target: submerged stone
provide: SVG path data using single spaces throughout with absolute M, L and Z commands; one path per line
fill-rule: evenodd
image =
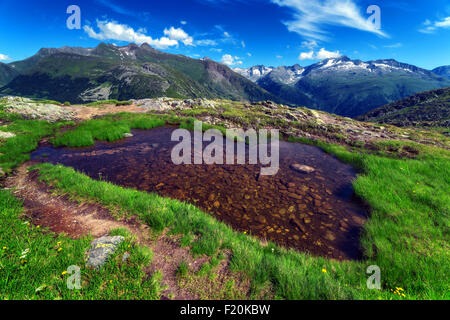
M 302 173 L 307 174 L 315 172 L 315 169 L 311 167 L 306 165 L 303 165 L 295 163 L 291 165 L 291 169 Z

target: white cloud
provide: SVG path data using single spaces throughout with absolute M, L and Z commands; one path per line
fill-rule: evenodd
M 12 59 L 7 55 L 3 54 L 2 54 L 0 54 L 0 61 L 4 61 Z
M 299 60 L 312 60 L 314 56 L 314 51 L 309 51 L 311 52 L 301 52 L 299 56 Z
M 418 30 L 420 31 L 419 32 L 427 34 L 435 33 L 438 29 L 443 28 L 450 28 L 450 16 L 441 20 L 432 22 L 428 18 L 423 24 L 423 28 Z
M 167 37 L 162 37 L 158 39 L 154 39 L 142 32 L 136 31 L 132 28 L 127 25 L 119 23 L 115 21 L 103 21 L 97 20 L 97 25 L 99 32 L 94 31 L 92 27 L 85 25 L 83 28 L 89 37 L 99 40 L 113 40 L 129 42 L 133 42 L 137 44 L 147 43 L 159 49 L 165 49 L 174 46 L 178 46 L 179 42 L 175 39 L 171 39 Z
M 223 50 L 224 49 L 218 48 L 211 48 L 210 51 L 217 52 L 217 53 L 221 53 Z
M 280 55 L 277 55 L 276 58 L 278 59 L 282 59 L 284 57 Z
M 237 39 L 229 32 L 225 30 L 223 26 L 219 25 L 215 25 L 214 28 L 215 29 L 219 31 L 219 35 L 217 41 L 222 43 L 229 44 L 239 45 L 239 42 L 242 47 L 242 43 L 241 40 Z M 217 0 L 212 0 L 215 1 Z
M 202 40 L 198 40 L 194 43 L 197 45 L 202 46 L 215 46 L 217 45 L 217 41 L 209 39 L 204 39 Z
M 248 56 L 251 57 L 252 57 L 252 54 L 251 53 L 247 53 Z
M 246 45 L 244 41 L 241 41 L 241 46 L 244 48 L 246 48 Z
M 115 12 L 121 14 L 129 16 L 134 16 L 134 18 L 137 14 L 138 13 L 129 10 L 121 6 L 115 4 L 108 0 L 99 0 L 97 1 L 110 9 Z
M 438 27 L 446 28 L 450 27 L 450 17 L 447 17 L 441 21 L 435 22 L 435 26 Z
M 302 47 L 308 48 L 308 49 L 312 50 L 318 46 L 318 43 L 314 40 L 310 40 L 312 41 L 304 41 L 301 43 Z
M 186 33 L 183 29 L 171 27 L 170 29 L 165 29 L 164 31 L 164 35 L 168 36 L 169 39 L 183 42 L 186 46 L 192 46 L 193 44 L 193 38 Z
M 186 21 L 182 21 L 180 22 L 182 25 L 186 25 L 188 23 Z
M 316 59 L 322 60 L 332 58 L 337 58 L 341 56 L 342 56 L 339 51 L 328 51 L 323 48 L 322 47 L 316 55 Z
M 301 52 L 299 56 L 299 60 L 322 60 L 332 58 L 337 58 L 341 56 L 342 56 L 339 51 L 328 51 L 324 48 L 322 48 L 316 53 L 312 50 L 308 52 Z
M 388 48 L 399 48 L 403 46 L 403 44 L 399 42 L 400 43 L 395 43 L 390 45 L 386 45 L 383 47 Z
M 222 63 L 228 66 L 239 65 L 240 65 L 244 62 L 240 61 L 242 59 L 240 58 L 235 56 L 234 58 L 231 54 L 227 54 L 223 55 L 221 62 Z
M 360 30 L 376 34 L 385 37 L 389 36 L 377 27 L 372 22 L 368 21 L 368 17 L 362 15 L 359 7 L 351 0 L 318 0 L 314 1 L 310 0 L 271 0 L 280 6 L 288 7 L 294 10 L 293 21 L 284 22 L 289 31 L 298 33 L 306 38 L 316 40 L 328 40 L 327 32 L 323 26 L 343 26 Z

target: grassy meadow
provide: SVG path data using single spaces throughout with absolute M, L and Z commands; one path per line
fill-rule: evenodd
M 96 181 L 67 167 L 41 164 L 31 168 L 39 171 L 39 178 L 52 187 L 57 193 L 66 194 L 79 201 L 95 201 L 126 217 L 135 216 L 150 227 L 156 237 L 166 232 L 181 237 L 180 245 L 187 247 L 194 256 L 207 256 L 211 260 L 195 275 L 186 263 L 181 263 L 176 273 L 180 279 L 211 276 L 220 261 L 230 253 L 230 265 L 232 272 L 245 276 L 251 282 L 248 298 L 291 299 L 449 299 L 450 249 L 449 244 L 450 182 L 450 154 L 448 150 L 411 142 L 391 141 L 381 143 L 375 153 L 361 147 L 352 147 L 302 138 L 286 137 L 289 141 L 314 144 L 345 162 L 352 164 L 360 173 L 354 183 L 355 192 L 370 205 L 373 211 L 360 236 L 365 258 L 360 261 L 335 261 L 283 248 L 271 243 L 263 243 L 250 235 L 239 233 L 192 205 L 149 193 L 124 188 L 102 181 Z M 84 268 L 84 253 L 89 246 L 90 238 L 72 240 L 42 229 L 23 219 L 21 203 L 7 190 L 0 190 L 0 299 L 158 299 L 158 293 L 161 289 L 157 273 L 151 278 L 146 278 L 143 269 L 151 263 L 151 253 L 135 244 L 131 234 L 118 252 L 100 272 Z M 149 129 L 167 124 L 178 125 L 185 128 L 192 128 L 193 118 L 181 118 L 171 115 L 131 114 L 123 113 L 75 124 L 63 122 L 53 124 L 43 121 L 10 118 L 5 131 L 14 132 L 17 136 L 0 143 L 0 166 L 8 172 L 21 163 L 29 159 L 29 153 L 36 148 L 39 140 L 47 136 L 55 146 L 90 146 L 97 140 L 113 141 L 121 138 L 132 129 Z M 79 291 L 66 290 L 64 270 L 70 265 L 82 265 L 83 289 Z M 378 265 L 381 270 L 382 290 L 368 290 L 366 283 L 369 276 L 366 271 L 370 265 Z M 403 148 L 407 145 L 418 153 L 413 159 L 397 156 L 392 150 Z M 131 253 L 132 263 L 123 265 L 120 258 L 127 251 Z M 25 259 L 19 258 L 29 249 Z M 12 115 L 1 115 L 4 119 Z

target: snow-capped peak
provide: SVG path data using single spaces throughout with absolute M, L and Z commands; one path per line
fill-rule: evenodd
M 238 68 L 234 68 L 233 70 L 243 76 L 249 79 L 254 82 L 255 82 L 269 73 L 275 68 L 271 67 L 266 67 L 262 65 L 257 65 L 259 66 L 254 66 L 246 69 Z

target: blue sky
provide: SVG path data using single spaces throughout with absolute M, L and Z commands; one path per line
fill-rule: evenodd
M 83 1 L 79 0 L 39 1 L 0 0 L 0 61 L 7 62 L 24 59 L 34 54 L 42 47 L 54 47 L 69 46 L 92 47 L 101 42 L 107 42 L 122 45 L 132 42 L 148 42 L 154 47 L 167 52 L 186 55 L 195 58 L 206 56 L 234 67 L 247 67 L 259 64 L 271 66 L 299 64 L 305 66 L 327 57 L 346 55 L 353 59 L 368 60 L 390 58 L 429 69 L 444 65 L 450 65 L 450 2 L 446 0 L 302 0 L 231 0 L 135 1 L 103 0 Z M 69 16 L 66 12 L 69 5 L 77 5 L 81 10 L 81 30 L 69 30 L 65 22 Z M 367 13 L 367 8 L 372 5 L 380 7 L 381 29 L 367 19 L 372 15 Z

